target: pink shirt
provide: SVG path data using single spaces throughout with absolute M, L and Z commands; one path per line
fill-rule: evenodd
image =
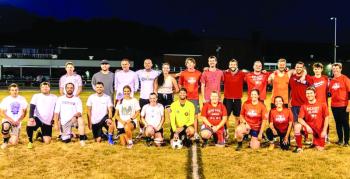
M 217 71 L 210 71 L 208 70 L 203 72 L 201 78 L 200 82 L 205 85 L 205 91 L 204 89 L 205 96 L 205 100 L 208 101 L 210 100 L 210 93 L 215 90 L 215 91 L 219 92 L 219 97 L 221 96 L 220 89 L 220 85 L 222 80 L 223 82 L 223 76 L 224 76 L 222 71 L 218 69 L 215 70 Z

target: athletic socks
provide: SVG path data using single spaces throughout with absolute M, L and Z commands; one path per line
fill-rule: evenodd
M 302 136 L 299 134 L 295 134 L 295 137 L 298 148 L 302 148 Z
M 27 126 L 26 129 L 28 137 L 29 142 L 33 143 L 33 133 L 34 131 L 32 127 Z
M 113 136 L 113 134 L 108 134 L 108 143 L 112 145 L 114 145 Z
M 10 138 L 3 138 L 3 142 L 6 143 L 8 143 L 9 139 Z

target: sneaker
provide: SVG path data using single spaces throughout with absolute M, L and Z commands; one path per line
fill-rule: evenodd
M 202 143 L 201 147 L 204 148 L 208 145 L 208 141 L 206 141 Z
M 133 145 L 133 143 L 128 143 L 130 144 L 127 144 L 126 148 L 128 149 L 132 149 Z
M 57 140 L 61 140 L 61 135 L 58 135 L 57 138 Z
M 238 144 L 235 150 L 237 151 L 241 151 L 242 147 L 243 146 Z
M 299 147 L 295 148 L 296 149 L 292 152 L 296 153 L 300 153 L 304 151 L 303 150 L 302 148 L 297 148 Z
M 7 143 L 3 143 L 1 146 L 1 150 L 2 149 L 8 148 L 7 147 L 8 144 Z
M 273 150 L 275 146 L 272 142 L 269 146 L 268 150 Z
M 80 143 L 81 146 L 84 147 L 86 145 L 85 140 L 81 140 Z
M 312 141 L 308 140 L 306 140 L 304 141 L 305 145 L 312 145 Z
M 110 145 L 114 145 L 115 143 L 111 137 L 110 139 L 109 137 L 108 142 Z
M 31 142 L 30 142 L 27 144 L 27 148 L 30 149 L 34 148 L 33 147 L 33 143 Z
M 350 144 L 346 143 L 342 146 L 345 147 L 349 147 L 349 145 Z
M 120 136 L 119 132 L 118 134 L 117 134 L 112 138 L 115 140 L 119 140 Z
M 143 137 L 143 133 L 139 133 L 136 137 L 136 139 L 141 139 Z
M 340 141 L 339 141 L 334 144 L 341 146 L 344 144 L 344 143 Z

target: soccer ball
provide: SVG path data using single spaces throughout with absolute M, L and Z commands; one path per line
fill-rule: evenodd
M 181 149 L 183 145 L 182 146 L 182 141 L 180 140 L 173 140 L 173 141 L 171 145 L 173 149 Z

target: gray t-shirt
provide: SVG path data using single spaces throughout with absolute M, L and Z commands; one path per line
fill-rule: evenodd
M 91 83 L 94 90 L 95 90 L 95 86 L 97 82 L 102 82 L 104 85 L 104 93 L 112 98 L 113 98 L 114 88 L 114 73 L 109 71 L 109 73 L 108 74 L 104 74 L 100 71 L 101 72 L 96 73 L 93 75 Z

